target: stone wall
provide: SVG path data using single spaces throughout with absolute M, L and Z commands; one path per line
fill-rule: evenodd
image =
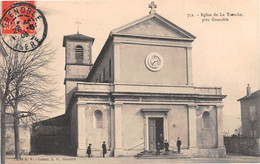
M 30 150 L 30 143 L 31 137 L 30 127 L 25 125 L 20 125 L 19 128 L 20 146 L 21 153 L 22 155 L 27 154 L 29 154 Z M 14 132 L 13 125 L 11 124 L 7 124 L 6 127 L 6 154 L 14 154 L 15 150 L 14 136 Z
M 144 146 L 144 137 L 145 139 L 144 132 L 144 127 L 143 114 L 140 109 L 140 106 L 136 105 L 134 105 L 124 104 L 122 110 L 122 147 L 125 148 L 123 149 L 128 151 L 135 150 L 139 150 L 139 152 L 143 150 Z
M 169 133 L 168 139 L 169 145 L 171 150 L 177 150 L 177 146 L 176 145 L 178 136 L 181 139 L 182 143 L 181 147 L 183 148 L 181 149 L 187 149 L 188 147 L 189 137 L 187 133 L 188 132 L 187 107 L 184 105 L 171 105 L 171 109 L 168 114 L 168 135 Z
M 260 139 L 258 138 L 253 138 L 235 137 L 224 137 L 224 144 L 226 148 L 226 152 L 229 153 L 234 153 L 247 155 L 256 156 L 260 156 Z
M 218 144 L 217 137 L 217 122 L 216 118 L 217 118 L 216 114 L 216 109 L 212 106 L 199 106 L 196 112 L 197 118 L 197 142 L 198 148 L 203 149 L 217 148 L 217 142 Z M 208 127 L 205 127 L 203 124 L 203 119 L 204 121 L 203 114 L 205 112 L 209 112 L 209 123 Z
M 133 44 L 121 44 L 120 55 L 120 63 L 116 63 L 120 65 L 120 78 L 117 82 L 129 83 L 144 84 L 172 85 L 187 85 L 187 68 L 186 49 L 184 48 L 171 47 L 159 46 L 137 45 Z M 151 53 L 157 53 L 161 55 L 164 61 L 162 68 L 157 72 L 150 71 L 145 64 L 146 57 Z M 119 75 L 114 75 L 117 76 Z
M 78 120 L 77 107 L 76 103 L 74 103 L 71 108 L 70 112 L 69 116 L 70 114 L 70 121 L 71 137 L 71 152 L 72 150 L 71 154 L 73 155 L 77 155 L 78 141 Z
M 85 64 L 91 64 L 91 51 L 92 43 L 90 41 L 86 42 L 78 41 L 72 41 L 70 40 L 66 42 L 66 62 L 69 63 L 77 63 L 77 61 L 75 57 L 75 50 L 76 46 L 80 45 L 81 46 L 83 47 L 83 59 L 82 63 Z M 86 74 L 81 74 L 86 76 L 88 74 L 84 73 Z M 78 73 L 82 73 L 84 72 L 80 72 Z M 71 76 L 71 75 L 72 74 L 68 75 Z
M 106 143 L 107 148 L 109 151 L 111 146 L 110 139 L 110 113 L 111 111 L 109 106 L 108 105 L 96 104 L 90 104 L 86 106 L 85 110 L 86 120 L 85 125 L 86 143 L 85 148 L 87 148 L 89 144 L 92 144 L 92 151 L 96 151 L 94 150 L 101 151 L 102 149 L 102 144 L 104 140 Z M 95 113 L 96 111 L 100 111 L 101 113 L 100 120 L 97 120 Z

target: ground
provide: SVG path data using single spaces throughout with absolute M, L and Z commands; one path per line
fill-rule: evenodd
M 225 158 L 197 158 L 175 159 L 137 159 L 133 157 L 129 157 L 107 158 L 98 158 L 76 157 L 68 156 L 56 155 L 29 155 L 25 156 L 22 156 L 22 161 L 18 161 L 14 160 L 14 156 L 7 156 L 6 163 L 7 164 L 81 164 L 85 163 L 98 164 L 102 163 L 115 164 L 130 163 L 130 164 L 134 163 L 141 164 L 162 163 L 166 163 L 164 164 L 171 163 L 260 163 L 260 157 L 247 156 L 237 155 L 229 155 Z

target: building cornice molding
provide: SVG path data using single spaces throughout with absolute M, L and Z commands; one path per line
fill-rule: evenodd
M 93 64 L 79 63 L 67 63 L 64 65 L 73 65 L 86 66 L 92 66 Z
M 66 85 L 66 82 L 69 81 L 76 81 L 81 82 L 85 81 L 85 78 L 64 78 L 64 85 Z
M 192 47 L 191 43 L 186 40 L 176 38 L 176 39 L 165 38 L 147 37 L 143 36 L 143 37 L 140 36 L 116 35 L 115 34 L 113 44 L 128 44 L 145 45 L 151 45 L 162 46 L 177 47 L 181 47 L 192 48 Z

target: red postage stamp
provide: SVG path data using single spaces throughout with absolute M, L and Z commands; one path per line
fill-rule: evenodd
M 21 52 L 27 52 L 32 51 L 39 47 L 47 36 L 47 22 L 45 17 L 41 11 L 35 7 L 35 1 L 28 1 L 24 2 L 18 1 L 2 1 L 2 7 L 1 30 L 1 36 L 2 40 L 7 46 L 13 50 Z
M 34 34 L 35 30 L 35 20 L 34 22 L 35 16 L 35 11 L 33 8 L 26 6 L 22 5 L 15 8 L 12 8 L 13 5 L 19 2 L 17 1 L 2 1 L 2 16 L 3 18 L 1 30 L 3 35 L 6 34 L 20 34 L 25 33 L 30 34 Z M 35 5 L 35 1 L 26 1 L 26 3 L 33 5 Z

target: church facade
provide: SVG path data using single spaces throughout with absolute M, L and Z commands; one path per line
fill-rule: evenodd
M 72 154 L 79 156 L 86 156 L 87 145 L 92 144 L 92 154 L 101 156 L 101 145 L 105 140 L 110 156 L 131 156 L 144 151 L 150 151 L 155 149 L 160 135 L 170 143 L 170 150 L 176 150 L 176 143 L 178 136 L 182 142 L 182 152 L 191 156 L 224 157 L 226 153 L 223 143 L 223 127 L 222 100 L 226 96 L 221 93 L 221 88 L 209 87 L 194 87 L 192 77 L 192 46 L 195 36 L 167 20 L 155 12 L 151 12 L 149 15 L 111 31 L 109 36 L 94 64 L 92 64 L 92 56 L 91 51 L 94 38 L 79 34 L 64 36 L 63 44 L 66 52 L 66 63 L 65 67 L 66 75 L 64 82 L 66 90 L 66 113 L 70 118 Z

